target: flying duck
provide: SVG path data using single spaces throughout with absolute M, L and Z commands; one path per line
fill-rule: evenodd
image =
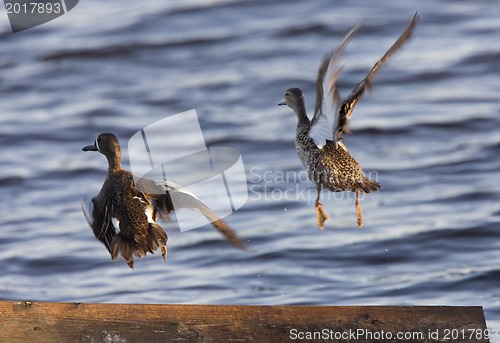
M 174 210 L 170 194 L 174 192 L 183 195 L 181 205 L 198 210 L 209 219 L 217 230 L 222 233 L 231 244 L 244 251 L 244 245 L 233 230 L 191 192 L 172 181 L 140 179 L 137 188 L 132 173 L 122 168 L 121 163 L 121 153 L 119 141 L 113 133 L 101 133 L 96 138 L 93 144 L 83 147 L 82 151 L 98 151 L 106 157 L 108 162 L 107 176 L 99 193 L 87 203 L 82 204 L 83 212 L 97 239 L 105 245 L 114 261 L 121 255 L 130 268 L 134 268 L 134 257 L 139 258 L 144 256 L 148 253 L 155 253 L 159 248 L 165 261 L 167 256 L 167 234 L 157 222 L 158 218 L 168 218 L 169 213 Z M 162 187 L 163 192 L 159 194 L 149 194 L 148 190 L 154 193 L 158 193 L 158 186 Z
M 285 97 L 278 105 L 288 105 L 296 114 L 298 119 L 295 144 L 299 158 L 306 170 L 308 176 L 317 186 L 317 195 L 315 206 L 318 225 L 320 229 L 324 229 L 324 222 L 329 219 L 323 208 L 320 198 L 321 189 L 325 188 L 333 192 L 350 191 L 355 193 L 356 197 L 357 228 L 362 228 L 363 218 L 359 200 L 361 192 L 368 193 L 382 189 L 381 185 L 376 181 L 366 177 L 358 162 L 352 157 L 342 140 L 342 135 L 351 116 L 354 108 L 366 89 L 370 88 L 374 77 L 381 65 L 388 61 L 391 55 L 397 50 L 408 40 L 417 21 L 418 15 L 416 13 L 402 34 L 370 71 L 366 76 L 342 102 L 336 83 L 343 68 L 338 64 L 347 44 L 357 32 L 361 25 L 356 26 L 345 35 L 337 48 L 322 61 L 319 69 L 316 86 L 317 93 L 314 116 L 311 120 L 307 117 L 302 91 L 297 88 L 291 88 L 286 91 Z

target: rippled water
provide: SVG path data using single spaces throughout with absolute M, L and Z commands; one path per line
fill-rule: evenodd
M 500 329 L 499 261 L 500 185 L 499 91 L 500 87 L 500 8 L 497 1 L 423 0 L 414 5 L 390 1 L 215 1 L 203 0 L 130 2 L 85 0 L 65 16 L 40 27 L 12 35 L 5 14 L 0 14 L 0 166 L 0 226 L 0 298 L 51 301 L 228 304 L 294 304 L 483 305 L 490 329 Z M 133 272 L 123 262 L 112 264 L 105 248 L 93 236 L 79 208 L 83 195 L 97 193 L 105 175 L 106 161 L 101 155 L 81 152 L 81 146 L 91 143 L 98 132 L 114 131 L 124 145 L 134 132 L 162 118 L 194 108 L 198 111 L 207 145 L 237 148 L 242 154 L 248 179 L 249 199 L 244 207 L 226 219 L 249 243 L 246 254 L 229 247 L 210 226 L 181 233 L 175 223 L 168 224 L 169 258 L 165 264 L 158 254 L 137 262 Z M 313 204 L 314 184 L 305 181 L 293 144 L 296 119 L 290 109 L 276 106 L 289 86 L 302 87 L 310 112 L 315 98 L 314 84 L 319 62 L 349 28 L 363 19 L 365 24 L 346 52 L 344 72 L 339 85 L 345 96 L 400 34 L 416 9 L 421 15 L 413 38 L 377 75 L 373 89 L 357 106 L 351 122 L 352 133 L 345 141 L 352 154 L 385 188 L 362 199 L 366 227 L 357 230 L 353 194 L 323 194 L 325 208 L 332 218 L 323 233 L 316 229 Z

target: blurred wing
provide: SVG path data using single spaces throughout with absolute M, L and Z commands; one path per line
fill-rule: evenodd
M 190 191 L 176 183 L 170 180 L 151 179 L 141 178 L 136 181 L 136 188 L 140 191 L 152 198 L 155 209 L 160 218 L 164 220 L 169 220 L 170 218 L 169 213 L 175 210 L 174 208 L 170 194 L 175 192 L 184 193 L 195 198 L 197 197 Z
M 183 192 L 175 194 L 175 203 L 177 207 L 184 208 L 190 208 L 198 211 L 207 218 L 216 230 L 223 235 L 226 240 L 232 245 L 236 248 L 242 250 L 246 250 L 243 242 L 238 236 L 234 230 L 226 223 L 214 212 L 201 201 L 197 197 L 193 197 Z
M 371 88 L 373 78 L 381 66 L 386 62 L 387 62 L 394 52 L 400 48 L 410 37 L 418 18 L 418 13 L 416 13 L 404 31 L 390 48 L 384 55 L 373 67 L 364 79 L 359 83 L 342 104 L 338 113 L 338 121 L 336 124 L 336 128 L 335 141 L 338 142 L 341 138 L 341 136 L 351 116 L 356 103 L 359 101 L 365 90 Z
M 325 145 L 327 140 L 334 141 L 334 129 L 337 125 L 338 119 L 339 105 L 341 101 L 340 95 L 336 85 L 337 81 L 342 69 L 339 65 L 339 61 L 344 52 L 345 48 L 349 42 L 357 32 L 361 26 L 359 23 L 346 34 L 335 51 L 333 52 L 322 61 L 318 74 L 317 83 L 317 95 L 315 109 L 315 113 L 311 123 L 311 127 L 309 135 L 320 149 Z
M 175 182 L 171 180 L 151 179 L 143 178 L 139 178 L 136 183 L 136 188 L 140 191 L 156 198 L 156 195 L 159 195 L 172 192 L 178 192 L 187 194 L 195 198 L 197 198 L 195 194 Z
M 113 215 L 114 208 L 112 203 L 106 204 L 103 206 L 96 206 L 96 198 L 90 199 L 84 198 L 82 202 L 82 209 L 89 225 L 91 227 L 96 238 L 104 244 L 111 254 L 111 243 L 117 231 L 113 223 Z
M 168 213 L 175 210 L 171 197 L 175 197 L 175 205 L 179 208 L 190 208 L 198 211 L 205 216 L 220 233 L 225 237 L 227 241 L 235 247 L 241 250 L 245 249 L 244 244 L 232 228 L 227 225 L 219 216 L 204 204 L 194 193 L 171 180 L 158 180 L 140 179 L 137 183 L 139 189 L 147 194 L 155 200 L 157 211 L 163 216 L 168 216 Z
M 165 190 L 166 191 L 172 193 L 181 193 L 196 199 L 199 200 L 197 196 L 192 192 L 186 188 L 183 187 L 175 182 L 171 180 L 154 180 L 158 183 L 163 186 L 164 186 Z
M 85 217 L 90 227 L 92 227 L 94 222 L 93 212 L 94 210 L 94 206 L 93 201 L 85 197 L 82 201 L 81 206 Z

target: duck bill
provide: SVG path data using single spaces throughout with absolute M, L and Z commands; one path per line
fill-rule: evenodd
M 284 98 L 283 100 L 281 100 L 278 104 L 279 106 L 286 105 L 286 102 Z
M 83 147 L 82 150 L 85 151 L 98 151 L 97 146 L 96 148 L 95 142 L 94 144 L 88 145 Z

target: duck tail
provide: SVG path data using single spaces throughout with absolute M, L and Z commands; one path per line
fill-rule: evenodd
M 112 240 L 110 246 L 110 251 L 113 263 L 121 255 L 131 269 L 134 269 L 134 256 L 139 258 L 145 256 L 147 252 L 154 253 L 160 248 L 164 260 L 166 260 L 167 252 L 166 244 L 167 240 L 167 236 L 164 230 L 158 225 L 154 223 L 151 223 L 145 236 L 137 237 L 132 241 L 123 237 L 120 233 L 115 235 Z
M 361 190 L 366 193 L 371 193 L 369 192 L 377 191 L 383 187 L 377 182 L 373 180 L 366 177 L 358 184 L 358 185 Z
M 136 251 L 136 244 L 132 243 L 125 239 L 119 234 L 118 234 L 113 237 L 110 246 L 110 251 L 113 263 L 118 258 L 120 254 L 125 260 L 128 265 L 131 269 L 134 269 L 134 255 Z

